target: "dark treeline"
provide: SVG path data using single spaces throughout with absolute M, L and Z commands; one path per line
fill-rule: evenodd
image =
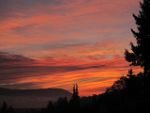
M 137 74 L 137 75 L 132 72 L 132 70 L 129 70 L 129 72 L 127 76 L 124 76 L 122 77 L 118 80 L 103 94 L 99 95 L 95 95 L 88 97 L 84 97 L 80 98 L 77 94 L 79 94 L 74 89 L 73 95 L 71 100 L 69 101 L 68 102 L 66 98 L 63 98 L 59 99 L 57 103 L 53 104 L 50 102 L 47 107 L 40 111 L 42 112 L 39 113 L 128 113 L 132 112 L 139 113 L 146 113 L 150 112 L 150 74 L 149 72 L 146 76 L 142 73 Z
M 150 0 L 142 0 L 144 1 L 140 3 L 141 9 L 138 15 L 133 15 L 134 18 L 136 22 L 137 27 L 137 31 L 136 31 L 132 29 L 131 30 L 134 35 L 136 39 L 136 45 L 132 43 L 131 44 L 131 49 L 130 51 L 126 50 L 125 53 L 125 57 L 128 62 L 130 62 L 130 65 L 135 66 L 139 66 L 143 68 L 143 72 L 139 72 L 138 74 L 134 74 L 132 69 L 130 69 L 127 75 L 122 77 L 114 83 L 111 87 L 107 89 L 105 93 L 99 95 L 95 95 L 87 97 L 79 97 L 78 86 L 77 84 L 74 85 L 73 90 L 72 98 L 68 101 L 67 98 L 62 98 L 58 99 L 58 101 L 54 103 L 53 102 L 49 102 L 46 107 L 37 111 L 29 111 L 26 113 L 131 113 L 129 112 L 136 113 L 150 113 Z M 15 113 L 15 111 L 10 105 L 10 107 L 4 102 L 0 110 L 1 113 Z
M 132 70 L 130 70 L 127 76 L 122 77 L 117 81 L 113 84 L 113 86 L 108 89 L 107 90 L 104 94 L 98 95 L 94 95 L 90 97 L 85 97 L 79 98 L 79 97 L 76 92 L 74 92 L 71 100 L 69 101 L 68 102 L 66 98 L 63 98 L 59 99 L 57 103 L 53 104 L 50 102 L 47 107 L 40 111 L 42 112 L 39 113 L 128 113 L 132 112 L 139 113 L 146 113 L 150 112 L 150 74 L 145 75 L 142 73 L 136 74 L 138 75 L 133 74 Z
M 15 112 L 12 106 L 8 106 L 6 102 L 3 102 L 2 106 L 0 110 L 0 113 L 15 113 Z

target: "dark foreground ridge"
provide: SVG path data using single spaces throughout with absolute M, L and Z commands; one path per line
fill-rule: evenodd
M 2 103 L 4 101 L 8 103 L 9 105 L 13 105 L 16 108 L 35 108 L 44 107 L 49 100 L 54 101 L 56 101 L 58 98 L 63 97 L 69 98 L 71 97 L 71 93 L 63 89 L 56 88 L 42 89 L 38 89 L 24 90 L 12 89 L 0 88 L 0 103 Z

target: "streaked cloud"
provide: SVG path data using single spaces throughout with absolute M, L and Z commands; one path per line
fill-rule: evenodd
M 54 87 L 65 88 L 71 91 L 72 86 L 71 85 L 76 82 L 78 82 L 81 87 L 81 95 L 83 95 L 101 92 L 114 82 L 117 79 L 122 75 L 127 72 L 128 67 L 124 60 L 121 57 L 117 56 L 109 60 L 107 59 L 93 61 L 87 60 L 77 60 L 61 59 L 50 58 L 42 59 L 32 59 L 19 55 L 15 55 L 1 52 L 0 57 L 0 61 L 2 61 L 0 65 L 0 87 L 19 88 L 24 88 L 22 89 L 31 88 L 29 89 L 38 88 L 45 88 Z
M 105 1 L 107 0 L 73 0 L 0 0 L 0 51 L 4 51 L 0 53 L 1 70 L 0 75 L 1 86 L 20 88 L 36 88 L 59 87 L 71 90 L 73 83 L 77 81 L 81 88 L 81 94 L 85 95 L 104 91 L 106 87 L 110 86 L 116 79 L 127 72 L 128 64 L 124 61 L 123 54 L 125 48 L 129 48 L 129 42 L 134 41 L 130 32 L 130 28 L 135 26 L 132 17 L 132 13 L 137 13 L 139 0 L 127 0 L 123 1 L 117 0 Z M 15 54 L 21 54 L 19 55 L 13 55 Z

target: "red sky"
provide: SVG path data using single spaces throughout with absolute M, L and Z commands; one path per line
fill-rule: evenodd
M 135 28 L 134 21 L 132 17 L 132 13 L 137 13 L 139 9 L 139 0 L 10 0 L 0 0 L 0 62 L 3 57 L 5 57 L 16 60 L 18 57 L 12 54 L 20 54 L 19 58 L 25 56 L 37 60 L 33 61 L 28 60 L 28 62 L 23 58 L 15 63 L 11 63 L 6 60 L 7 63 L 3 62 L 0 66 L 4 66 L 6 69 L 0 72 L 0 87 L 21 88 L 42 88 L 57 87 L 66 89 L 70 91 L 72 90 L 72 85 L 77 82 L 79 85 L 80 95 L 88 95 L 102 93 L 107 87 L 111 86 L 113 82 L 121 76 L 126 74 L 129 68 L 127 63 L 124 59 L 124 49 L 129 48 L 129 44 L 134 38 L 130 32 L 130 28 Z M 27 66 L 28 68 L 12 67 L 15 65 L 24 67 Z M 7 65 L 11 66 L 8 69 Z

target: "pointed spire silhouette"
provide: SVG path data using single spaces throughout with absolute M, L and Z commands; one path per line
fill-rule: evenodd
M 73 98 L 79 97 L 78 84 L 76 82 L 73 86 Z
M 75 88 L 76 92 L 77 97 L 79 94 L 78 88 L 78 84 L 77 83 L 75 84 L 76 88 L 75 86 L 76 90 Z

